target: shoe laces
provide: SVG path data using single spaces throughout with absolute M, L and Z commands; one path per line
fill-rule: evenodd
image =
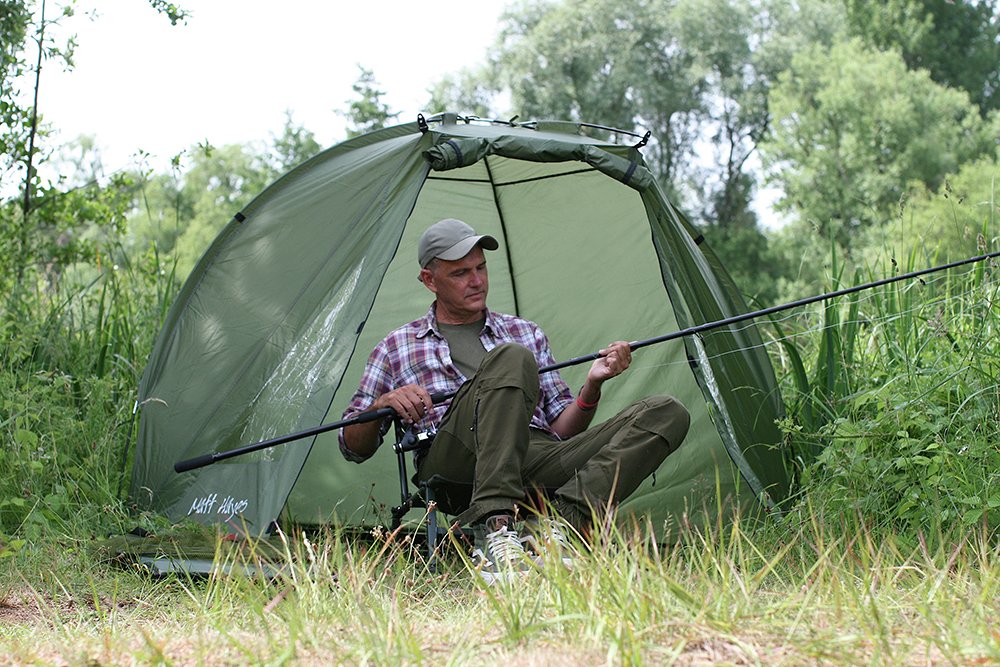
M 541 516 L 536 518 L 539 536 L 544 539 L 563 549 L 569 549 L 570 545 L 569 538 L 566 532 L 567 528 L 564 523 L 550 517 Z
M 524 550 L 522 542 L 517 533 L 506 526 L 502 525 L 492 533 L 487 533 L 485 537 L 486 549 L 488 556 L 498 567 L 510 567 L 518 564 L 524 557 Z

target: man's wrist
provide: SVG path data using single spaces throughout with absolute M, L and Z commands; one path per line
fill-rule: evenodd
M 586 384 L 576 396 L 575 401 L 577 406 L 581 411 L 590 412 L 596 408 L 601 398 L 600 390 L 587 392 Z M 586 397 L 585 399 L 585 394 L 591 394 Z

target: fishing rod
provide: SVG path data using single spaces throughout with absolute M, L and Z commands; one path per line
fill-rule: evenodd
M 807 305 L 929 274 L 1000 257 L 1000 250 L 942 265 L 915 271 L 778 305 L 690 327 L 667 334 L 629 343 L 629 348 L 633 350 L 685 337 L 764 316 Z M 362 413 L 339 421 L 321 425 L 290 434 L 221 452 L 214 452 L 175 463 L 174 470 L 179 473 L 197 469 L 220 461 L 353 425 L 381 420 L 395 415 L 393 408 L 382 408 L 377 410 Z M 603 356 L 597 352 L 542 367 L 537 371 L 541 374 L 596 360 Z M 446 394 L 434 394 L 430 397 L 435 404 L 453 397 L 455 392 Z

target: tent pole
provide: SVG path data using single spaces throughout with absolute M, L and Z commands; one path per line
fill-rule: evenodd
M 1000 257 L 1000 250 L 985 254 L 945 264 L 826 293 L 759 310 L 690 327 L 661 336 L 629 343 L 630 349 L 634 350 L 660 343 L 697 334 L 714 329 L 826 300 L 941 271 Z M 351 425 L 370 422 L 387 418 L 395 414 L 391 408 L 383 408 L 378 410 L 360 413 L 350 418 L 318 426 L 295 433 L 222 452 L 214 452 L 175 463 L 174 470 L 179 473 L 196 469 L 227 459 L 331 431 Z M 540 374 L 600 359 L 602 355 L 596 352 L 539 368 Z M 455 393 L 431 395 L 433 402 L 437 403 L 452 398 Z

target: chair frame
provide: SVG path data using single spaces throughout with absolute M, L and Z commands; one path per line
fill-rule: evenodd
M 402 519 L 412 508 L 424 508 L 426 512 L 426 541 L 428 566 L 433 570 L 439 542 L 447 534 L 447 527 L 439 527 L 438 512 L 433 485 L 426 481 L 418 482 L 418 489 L 411 493 L 406 458 L 407 453 L 425 451 L 431 446 L 435 431 L 417 431 L 413 426 L 405 427 L 397 415 L 393 420 L 395 439 L 392 450 L 396 453 L 400 487 L 401 504 L 391 508 L 392 523 L 390 528 L 396 531 L 402 524 Z

